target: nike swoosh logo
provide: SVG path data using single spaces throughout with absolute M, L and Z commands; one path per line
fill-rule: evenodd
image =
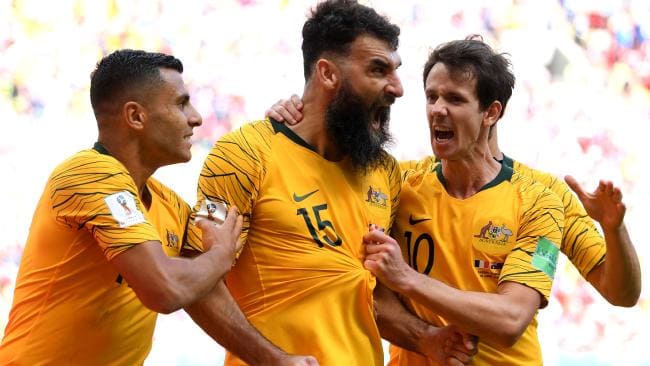
M 304 195 L 297 195 L 294 191 L 293 195 L 293 198 L 295 202 L 300 202 L 306 199 L 318 191 L 320 189 L 317 189 Z
M 431 220 L 431 218 L 415 219 L 410 215 L 408 220 L 410 225 L 414 225 L 425 221 Z

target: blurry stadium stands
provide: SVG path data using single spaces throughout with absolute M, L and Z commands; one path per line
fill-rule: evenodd
M 0 330 L 4 329 L 11 302 L 15 277 L 35 204 L 51 169 L 62 159 L 96 141 L 96 131 L 88 96 L 89 74 L 100 57 L 117 48 L 137 48 L 172 53 L 184 62 L 186 83 L 205 123 L 196 133 L 193 162 L 162 169 L 155 174 L 193 204 L 196 180 L 204 156 L 216 138 L 247 120 L 262 118 L 265 109 L 277 100 L 302 91 L 301 25 L 313 1 L 283 0 L 152 1 L 103 0 L 61 0 L 49 2 L 33 0 L 0 0 L 0 200 L 3 208 L 0 213 Z M 477 33 L 495 48 L 511 55 L 517 80 L 515 93 L 500 127 L 500 141 L 507 155 L 560 176 L 571 173 L 591 189 L 603 177 L 622 185 L 628 209 L 626 221 L 643 265 L 650 256 L 642 229 L 650 214 L 650 146 L 645 123 L 650 122 L 650 3 L 646 0 L 460 0 L 456 1 L 378 0 L 368 2 L 402 27 L 400 51 L 404 64 L 400 71 L 406 94 L 393 108 L 392 127 L 397 140 L 391 151 L 399 158 L 416 159 L 430 152 L 424 109 L 421 69 L 430 48 L 445 41 Z M 566 261 L 561 261 L 550 306 L 540 312 L 540 332 L 546 365 L 650 365 L 650 313 L 648 270 L 644 271 L 644 287 L 639 304 L 631 309 L 614 308 L 603 301 Z M 181 312 L 160 317 L 149 365 L 219 365 L 224 353 Z

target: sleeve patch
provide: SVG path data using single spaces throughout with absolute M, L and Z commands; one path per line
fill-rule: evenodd
M 142 212 L 138 210 L 134 197 L 129 191 L 123 191 L 108 196 L 104 199 L 111 212 L 112 217 L 114 218 L 121 228 L 123 228 L 145 222 L 145 218 Z
M 532 266 L 541 271 L 551 278 L 553 278 L 556 270 L 556 266 L 558 257 L 559 249 L 555 244 L 544 237 L 540 237 L 537 243 L 535 252 L 533 253 L 531 261 Z

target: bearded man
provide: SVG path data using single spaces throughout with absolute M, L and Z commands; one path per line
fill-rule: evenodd
M 363 266 L 364 251 L 362 240 L 370 227 L 389 229 L 394 219 L 400 190 L 400 172 L 397 162 L 383 149 L 390 138 L 388 131 L 390 107 L 404 92 L 396 71 L 402 62 L 397 52 L 399 28 L 370 8 L 351 0 L 330 0 L 319 4 L 303 26 L 304 87 L 304 121 L 297 126 L 287 126 L 270 119 L 252 122 L 222 137 L 214 146 L 204 164 L 199 180 L 197 209 L 209 202 L 220 202 L 239 207 L 244 218 L 242 233 L 243 249 L 225 284 L 248 320 L 262 335 L 287 352 L 312 355 L 323 365 L 383 365 L 382 336 L 401 346 L 443 362 L 462 364 L 470 361 L 476 347 L 453 327 L 435 328 L 408 313 L 392 292 L 378 284 L 375 277 Z M 235 355 L 229 353 L 225 362 L 229 365 L 243 364 Z

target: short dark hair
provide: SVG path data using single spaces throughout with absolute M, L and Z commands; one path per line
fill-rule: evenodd
M 159 69 L 164 67 L 183 73 L 183 63 L 175 57 L 165 54 L 148 52 L 140 50 L 122 49 L 114 52 L 106 56 L 99 61 L 91 75 L 90 95 L 91 105 L 96 116 L 113 108 L 117 102 L 122 102 L 125 97 L 131 97 L 133 93 L 144 91 L 143 96 L 151 88 L 162 82 L 162 78 Z
M 350 50 L 350 45 L 361 35 L 370 35 L 386 42 L 393 50 L 397 50 L 400 31 L 398 26 L 389 22 L 387 18 L 380 15 L 372 8 L 360 4 L 355 0 L 328 0 L 320 3 L 313 9 L 309 18 L 305 23 L 302 30 L 303 41 L 302 48 L 304 63 L 304 71 L 305 81 L 309 79 L 316 61 L 324 52 L 331 52 L 341 55 L 347 55 Z
M 478 36 L 472 35 L 463 40 L 456 40 L 440 45 L 430 53 L 423 72 L 423 81 L 426 88 L 426 80 L 431 70 L 436 63 L 443 63 L 448 69 L 452 77 L 467 77 L 476 79 L 476 94 L 482 111 L 487 109 L 493 101 L 498 100 L 503 106 L 499 118 L 503 117 L 508 100 L 512 94 L 516 78 L 510 69 L 511 64 L 504 53 L 497 53 Z

